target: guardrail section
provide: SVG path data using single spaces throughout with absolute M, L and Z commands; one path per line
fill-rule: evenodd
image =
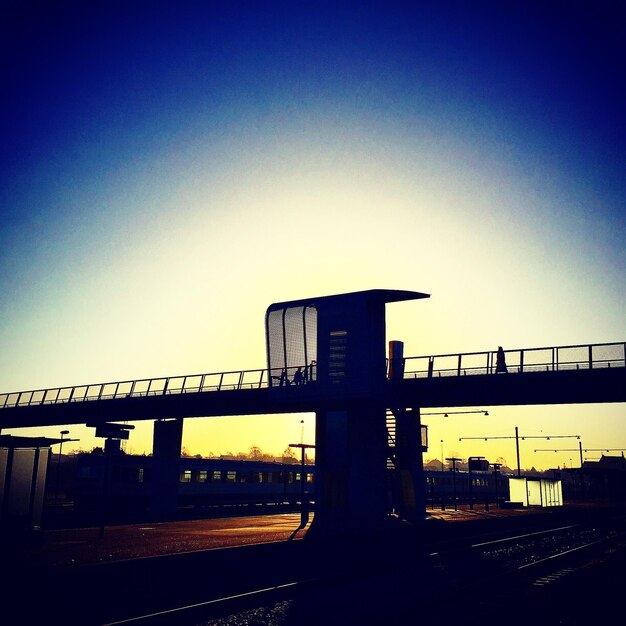
M 505 350 L 503 362 L 506 373 L 522 373 L 542 371 L 557 371 L 619 367 L 626 367 L 626 343 L 613 343 Z M 427 378 L 431 377 L 497 374 L 498 350 L 492 351 L 457 354 L 451 354 L 411 357 L 405 359 L 404 378 Z

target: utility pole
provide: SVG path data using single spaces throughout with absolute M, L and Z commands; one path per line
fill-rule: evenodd
M 60 467 L 64 437 L 67 434 L 69 434 L 69 430 L 61 430 L 60 433 L 61 437 L 59 442 L 60 444 L 59 452 L 57 460 L 56 475 L 56 481 L 54 502 L 55 506 L 57 505 L 58 497 L 60 486 Z

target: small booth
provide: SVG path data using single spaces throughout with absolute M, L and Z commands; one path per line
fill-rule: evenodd
M 4 435 L 0 437 L 0 530 L 34 531 L 41 530 L 47 469 L 50 463 L 51 445 L 58 443 L 62 440 L 42 437 L 27 437 Z
M 556 479 L 533 477 L 528 477 L 512 478 L 509 478 L 509 498 L 511 502 L 520 502 L 524 507 L 529 506 L 546 507 L 563 506 L 562 485 L 560 479 Z

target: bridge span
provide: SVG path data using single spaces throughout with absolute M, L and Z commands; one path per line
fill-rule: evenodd
M 402 341 L 386 341 L 385 304 L 430 297 L 421 292 L 376 289 L 270 304 L 265 317 L 267 367 L 259 370 L 188 375 L 23 391 L 0 394 L 0 429 L 71 424 L 84 424 L 97 427 L 109 422 L 154 420 L 152 493 L 154 512 L 165 515 L 174 509 L 184 419 L 198 417 L 314 412 L 316 460 L 315 515 L 312 533 L 354 533 L 356 529 L 364 531 L 386 523 L 389 509 L 389 461 L 393 467 L 394 509 L 405 519 L 416 522 L 424 518 L 423 468 L 422 461 L 423 443 L 420 410 L 427 407 L 604 402 L 626 402 L 626 342 L 451 354 L 404 358 Z M 115 432 L 115 426 L 101 429 L 105 432 Z M 115 438 L 107 434 L 107 443 L 115 443 Z
M 174 418 L 314 412 L 324 401 L 317 398 L 315 379 L 293 385 L 293 379 L 298 365 L 284 369 L 260 369 L 186 375 L 50 388 L 0 394 L 0 429 L 116 421 L 135 421 Z M 483 405 L 489 406 L 610 402 L 626 402 L 626 342 L 504 350 L 506 372 L 496 372 L 497 351 L 487 351 L 411 357 L 402 358 L 404 370 L 401 380 L 386 380 L 384 395 L 388 408 L 399 404 L 432 408 Z M 387 359 L 385 369 L 389 373 L 391 360 Z

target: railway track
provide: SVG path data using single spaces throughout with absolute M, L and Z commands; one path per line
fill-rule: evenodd
M 522 527 L 467 533 L 402 543 L 395 546 L 383 543 L 356 552 L 354 546 L 333 546 L 327 550 L 310 550 L 303 541 L 297 551 L 285 552 L 278 558 L 301 560 L 284 563 L 284 568 L 269 568 L 260 576 L 242 575 L 239 584 L 215 587 L 215 593 L 205 592 L 176 594 L 173 587 L 169 603 L 162 597 L 151 606 L 150 601 L 127 607 L 124 614 L 98 623 L 104 626 L 174 624 L 178 626 L 222 626 L 238 624 L 264 624 L 278 626 L 297 624 L 414 624 L 417 619 L 439 619 L 456 616 L 466 624 L 485 623 L 486 615 L 507 615 L 506 623 L 577 624 L 574 620 L 585 613 L 581 608 L 573 612 L 570 621 L 562 621 L 572 597 L 611 592 L 598 572 L 611 576 L 615 573 L 614 563 L 623 562 L 626 552 L 625 517 L 622 512 L 611 515 L 595 516 L 563 524 L 535 524 Z M 555 589 L 563 589 L 560 602 L 545 601 L 546 593 L 554 599 Z M 518 609 L 522 606 L 538 606 L 535 616 Z M 558 621 L 548 621 L 555 618 L 554 610 L 560 610 Z M 199 575 L 201 570 L 193 569 L 193 576 Z

